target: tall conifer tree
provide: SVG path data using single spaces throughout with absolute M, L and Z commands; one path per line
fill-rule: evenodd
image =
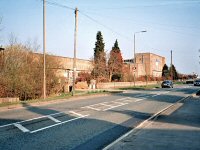
M 103 41 L 103 37 L 100 31 L 98 31 L 96 37 L 96 41 L 94 51 L 94 67 L 93 74 L 94 76 L 97 80 L 97 82 L 101 81 L 106 79 L 106 55 L 104 49 L 105 45 Z
M 122 76 L 122 74 L 123 60 L 120 49 L 118 45 L 118 41 L 116 40 L 113 47 L 112 46 L 112 50 L 110 52 L 110 57 L 108 61 L 108 66 L 109 76 L 109 80 L 112 81 L 112 79 L 116 79 L 120 80 L 120 79 Z

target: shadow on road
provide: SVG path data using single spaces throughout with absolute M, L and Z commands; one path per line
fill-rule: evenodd
M 53 127 L 33 134 L 19 132 L 9 132 L 9 130 L 1 131 L 8 134 L 0 134 L 0 149 L 38 149 L 38 150 L 43 149 L 84 149 L 90 150 L 97 149 L 101 149 L 113 141 L 133 128 L 143 121 L 150 117 L 152 114 L 137 111 L 125 110 L 109 110 L 109 112 L 124 114 L 131 116 L 131 118 L 120 124 L 115 123 L 111 120 L 107 121 L 101 119 L 89 118 L 84 118 L 64 124 Z M 200 101 L 186 101 L 186 104 L 192 102 L 192 105 L 187 105 L 183 104 L 180 108 L 171 113 L 169 116 L 161 115 L 156 122 L 161 123 L 168 123 L 178 125 L 184 125 L 190 127 L 200 127 L 199 117 L 200 115 L 199 111 L 200 105 Z M 191 140 L 195 140 L 192 135 L 196 134 L 199 142 L 200 135 L 194 130 L 189 130 L 185 129 L 181 130 L 178 128 L 169 129 L 145 129 L 147 133 L 155 134 L 153 136 L 146 137 L 148 142 L 154 141 L 153 137 L 162 138 L 163 135 L 166 135 L 166 140 L 167 144 L 162 142 L 158 143 L 158 145 L 155 144 L 158 149 L 161 147 L 164 149 L 173 149 L 175 145 L 170 145 L 170 141 L 177 141 L 178 143 L 183 142 L 187 139 L 186 143 L 190 144 L 194 144 L 195 147 L 200 145 L 196 142 L 193 143 Z M 27 111 L 42 115 L 48 115 L 53 113 L 57 113 L 58 111 L 52 109 L 34 106 L 30 106 L 27 104 L 22 105 Z M 169 100 L 153 98 L 149 100 L 164 101 L 169 103 L 173 103 L 175 101 L 170 99 L 170 95 L 162 95 L 169 97 Z M 6 123 L 19 121 L 21 120 L 9 119 L 0 119 L 0 123 L 2 122 Z M 186 145 L 184 146 L 176 147 L 174 148 L 181 149 L 186 149 L 189 147 Z M 125 96 L 133 97 L 133 95 L 127 93 Z M 180 99 L 182 96 L 175 96 L 175 99 Z M 181 116 L 175 115 L 182 112 Z M 198 112 L 198 115 L 194 115 L 194 112 Z M 147 149 L 151 149 L 151 147 L 147 147 Z M 168 133 L 171 135 L 167 137 Z M 187 109 L 189 111 L 184 111 Z

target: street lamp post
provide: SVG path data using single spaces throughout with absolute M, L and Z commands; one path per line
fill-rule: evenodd
M 139 33 L 148 32 L 145 30 L 143 31 L 135 32 L 134 35 L 134 88 L 135 86 L 135 79 L 136 65 L 136 59 L 135 50 L 136 44 L 135 39 L 136 41 L 136 34 Z

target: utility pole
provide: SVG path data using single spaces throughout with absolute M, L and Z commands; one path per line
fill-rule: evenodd
M 75 94 L 75 87 L 76 73 L 76 55 L 77 41 L 77 35 L 78 21 L 78 10 L 76 7 L 75 12 L 75 24 L 74 39 L 74 51 L 73 66 L 73 83 L 72 92 L 72 96 L 76 95 Z
M 46 96 L 46 0 L 43 0 L 43 97 L 45 100 Z
M 173 76 L 172 63 L 172 49 L 171 51 L 171 78 L 173 81 Z

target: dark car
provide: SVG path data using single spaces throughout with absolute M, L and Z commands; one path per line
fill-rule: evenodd
M 200 79 L 198 79 L 194 81 L 194 86 L 200 86 Z
M 164 88 L 173 88 L 173 82 L 170 80 L 167 80 L 163 81 L 161 85 L 163 89 Z

